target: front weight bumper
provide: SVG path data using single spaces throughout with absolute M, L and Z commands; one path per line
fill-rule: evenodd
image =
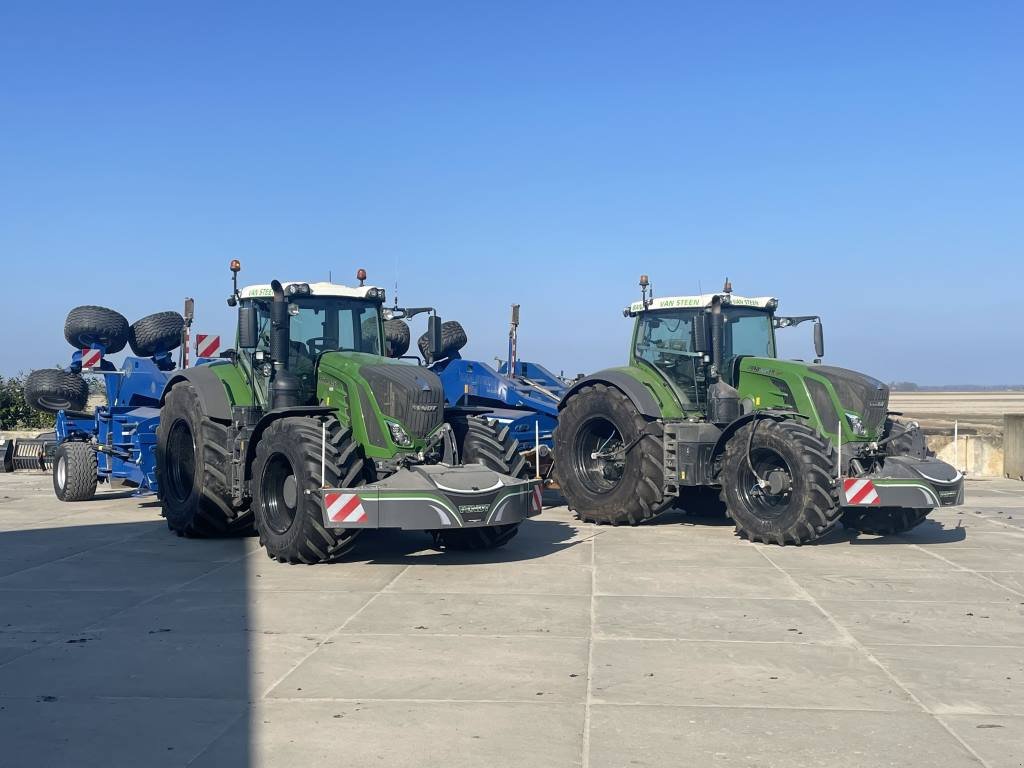
M 540 480 L 523 480 L 499 473 L 478 464 L 451 466 L 439 464 L 403 468 L 384 479 L 374 483 L 351 488 L 326 488 L 309 492 L 320 495 L 325 526 L 329 528 L 388 528 L 408 530 L 439 530 L 513 524 L 540 513 L 542 508 L 542 488 Z
M 947 463 L 934 458 L 919 459 L 907 456 L 887 457 L 881 470 L 858 477 L 841 477 L 840 504 L 846 507 L 896 507 L 921 509 L 960 505 L 964 503 L 964 475 Z

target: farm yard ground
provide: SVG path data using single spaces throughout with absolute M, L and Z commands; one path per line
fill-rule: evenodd
M 672 512 L 638 529 L 582 525 L 563 507 L 550 507 L 502 551 L 480 554 L 438 554 L 423 534 L 368 534 L 357 552 L 338 564 L 307 567 L 272 564 L 252 538 L 206 541 L 179 539 L 167 531 L 154 500 L 107 493 L 88 503 L 60 504 L 45 474 L 0 475 L 0 765 L 260 766 L 265 765 L 500 766 L 665 766 L 721 764 L 771 766 L 1020 766 L 1024 756 L 1024 484 L 1005 480 L 969 481 L 967 506 L 940 513 L 907 535 L 887 538 L 853 537 L 840 529 L 814 546 L 778 548 L 739 541 L 728 525 Z
M 952 434 L 953 422 L 958 421 L 961 429 L 979 434 L 1001 434 L 1003 429 L 1003 416 L 1008 413 L 1024 413 L 1024 391 L 928 392 L 892 392 L 890 400 L 890 409 L 904 413 L 906 418 L 918 420 L 926 430 Z

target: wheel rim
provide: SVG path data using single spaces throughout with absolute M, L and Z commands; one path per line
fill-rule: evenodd
M 621 451 L 624 443 L 618 428 L 609 420 L 603 417 L 594 417 L 583 423 L 576 435 L 573 453 L 573 466 L 575 474 L 581 483 L 593 493 L 606 493 L 615 489 L 621 481 L 625 467 L 625 452 Z
M 751 450 L 748 462 L 744 462 L 740 487 L 740 495 L 746 507 L 757 517 L 763 520 L 776 520 L 788 512 L 793 502 L 793 471 L 785 457 L 773 449 L 765 447 L 759 447 Z M 775 492 L 759 486 L 758 477 L 766 480 L 770 478 L 786 480 L 786 489 Z M 756 471 L 756 476 L 751 470 L 751 464 Z
M 298 508 L 298 489 L 294 471 L 291 463 L 285 455 L 278 453 L 271 456 L 264 470 L 260 484 L 263 512 L 267 524 L 273 532 L 280 535 L 286 533 L 291 527 L 295 520 Z
M 56 470 L 57 483 L 59 488 L 64 489 L 66 485 L 66 478 L 67 474 L 66 463 L 66 457 L 62 455 L 58 460 Z
M 49 410 L 55 411 L 64 410 L 69 410 L 71 403 L 66 399 L 56 398 L 48 396 L 42 396 L 38 398 L 40 405 Z
M 168 470 L 166 484 L 166 493 L 177 503 L 184 503 L 192 492 L 195 480 L 195 444 L 190 425 L 184 420 L 177 420 L 171 427 L 168 438 L 167 449 L 167 458 Z

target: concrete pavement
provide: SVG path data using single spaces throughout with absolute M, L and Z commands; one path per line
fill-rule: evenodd
M 840 530 L 813 547 L 783 548 L 741 542 L 726 524 L 672 513 L 635 529 L 580 524 L 562 507 L 528 522 L 505 550 L 489 553 L 437 553 L 424 534 L 366 534 L 357 552 L 340 564 L 307 567 L 273 564 L 252 539 L 206 541 L 178 539 L 167 531 L 154 502 L 111 493 L 84 504 L 55 501 L 47 475 L 0 475 L 0 765 L 264 766 L 641 766 L 1021 766 L 1024 755 L 1024 484 L 998 480 L 969 482 L 967 507 L 942 513 L 904 537 L 852 537 Z

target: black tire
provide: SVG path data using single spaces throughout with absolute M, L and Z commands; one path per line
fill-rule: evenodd
M 441 354 L 439 359 L 451 357 L 468 344 L 466 332 L 458 321 L 447 321 L 442 323 L 441 330 Z M 430 355 L 429 336 L 425 333 L 418 339 L 418 347 L 423 358 L 428 363 L 433 362 Z
M 722 499 L 720 490 L 712 486 L 680 487 L 680 495 L 673 501 L 673 506 L 684 511 L 688 514 L 700 517 L 713 518 L 725 518 L 727 514 L 727 507 Z
M 636 525 L 657 515 L 668 505 L 663 494 L 663 429 L 661 424 L 640 414 L 626 395 L 616 388 L 601 384 L 593 384 L 574 393 L 564 405 L 554 437 L 554 469 L 567 505 L 584 521 L 599 524 Z M 615 453 L 611 458 L 592 458 L 594 452 Z
M 64 329 L 66 341 L 77 349 L 87 348 L 94 344 L 104 345 L 106 355 L 122 351 L 128 340 L 129 325 L 124 316 L 114 310 L 99 306 L 85 305 L 72 309 L 67 316 Z
M 845 528 L 869 535 L 892 535 L 902 533 L 910 530 L 923 522 L 932 510 L 930 508 L 922 509 L 894 507 L 866 507 L 862 508 L 850 507 L 843 513 L 842 522 Z
M 519 450 L 519 442 L 512 435 L 509 427 L 481 416 L 459 414 L 450 420 L 462 464 L 480 463 L 496 472 L 527 480 L 530 476 L 529 466 Z M 516 536 L 520 526 L 519 522 L 511 524 L 431 532 L 438 548 L 450 551 L 492 549 L 502 546 Z
M 411 342 L 411 334 L 409 326 L 404 320 L 398 319 L 384 320 L 385 350 L 386 356 L 390 358 L 400 358 L 408 352 Z
M 87 383 L 81 375 L 54 368 L 33 371 L 27 378 L 24 389 L 24 396 L 27 404 L 31 407 L 44 412 L 55 413 L 61 410 L 68 411 L 82 411 L 86 406 L 89 394 Z
M 58 499 L 65 502 L 74 502 L 90 500 L 94 497 L 97 485 L 97 461 L 96 452 L 90 444 L 83 442 L 64 442 L 57 447 L 53 462 L 53 470 L 52 475 L 54 491 Z
M 327 421 L 326 476 L 321 483 L 321 425 L 318 420 L 304 417 L 286 417 L 272 423 L 264 432 L 258 444 L 252 467 L 253 507 L 256 527 L 262 544 L 270 557 L 281 562 L 312 564 L 334 560 L 352 548 L 361 529 L 337 529 L 325 527 L 322 505 L 318 494 L 305 494 L 303 490 L 315 490 L 321 487 L 348 488 L 364 484 L 366 476 L 362 454 L 350 431 L 333 418 Z
M 142 357 L 149 357 L 160 353 L 169 352 L 180 346 L 184 327 L 184 319 L 180 313 L 173 311 L 165 311 L 146 316 L 138 320 L 129 327 L 129 344 L 135 355 Z
M 835 482 L 835 456 L 831 444 L 807 426 L 791 420 L 778 421 L 766 418 L 757 420 L 740 428 L 727 443 L 721 473 L 723 489 L 722 496 L 738 533 L 754 541 L 783 545 L 808 543 L 819 538 L 835 526 L 841 514 Z M 754 464 L 763 480 L 777 469 L 790 478 L 789 489 L 774 494 L 758 488 L 749 464 Z
M 204 416 L 195 387 L 188 381 L 176 384 L 167 395 L 161 411 L 157 435 L 157 478 L 162 511 L 169 528 L 180 536 L 211 537 L 247 531 L 252 522 L 247 506 L 233 503 L 228 473 L 231 460 L 230 432 L 228 426 Z
M 933 451 L 929 450 L 926 437 L 920 428 L 908 433 L 907 425 L 888 417 L 885 422 L 883 433 L 884 437 L 895 436 L 892 440 L 884 446 L 886 454 L 892 456 L 909 456 L 920 459 L 924 459 L 935 455 Z

